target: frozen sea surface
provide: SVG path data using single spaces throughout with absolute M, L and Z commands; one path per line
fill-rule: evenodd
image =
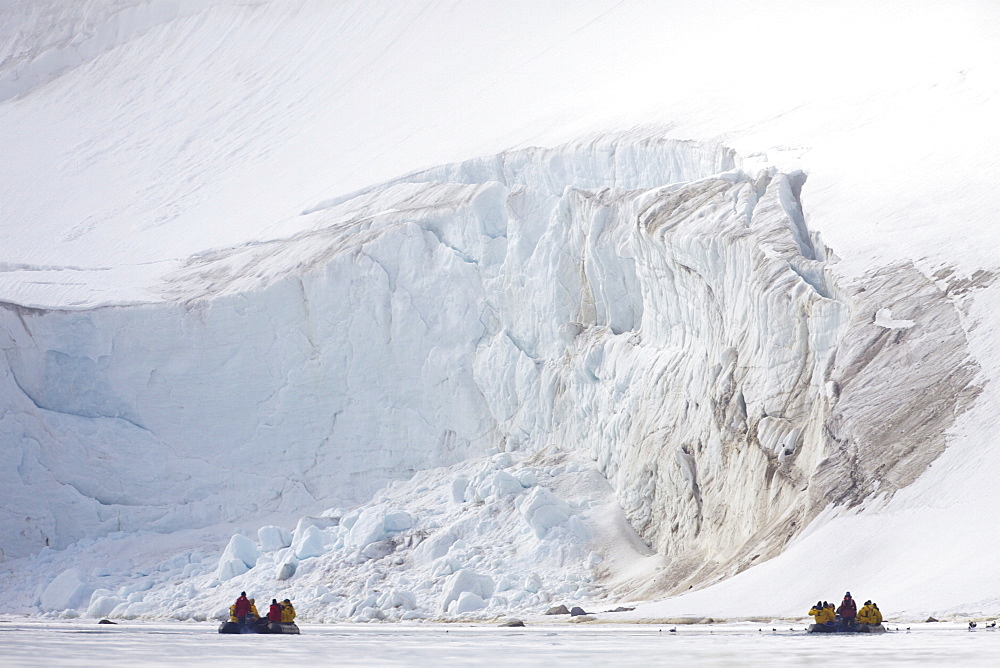
M 0 642 L 3 666 L 213 665 L 332 665 L 698 665 L 730 666 L 803 665 L 809 662 L 835 660 L 840 663 L 874 665 L 1000 665 L 1000 631 L 980 628 L 971 633 L 963 624 L 918 624 L 879 636 L 817 636 L 804 633 L 804 626 L 748 623 L 713 625 L 672 625 L 536 624 L 523 628 L 426 624 L 402 625 L 303 625 L 301 636 L 219 636 L 216 623 L 130 623 L 97 626 L 93 621 L 57 622 L 0 620 Z

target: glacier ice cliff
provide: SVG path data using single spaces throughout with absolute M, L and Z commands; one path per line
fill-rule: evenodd
M 837 277 L 835 255 L 806 224 L 803 172 L 743 168 L 740 156 L 723 146 L 662 139 L 649 132 L 597 136 L 552 149 L 522 149 L 422 171 L 304 209 L 308 230 L 295 236 L 202 253 L 156 280 L 154 301 L 86 309 L 36 308 L 6 301 L 0 309 L 0 445 L 5 463 L 0 474 L 0 542 L 7 558 L 118 531 L 170 531 L 224 521 L 305 513 L 361 502 L 388 482 L 493 451 L 585 452 L 609 481 L 630 523 L 665 562 L 656 576 L 625 585 L 635 592 L 669 593 L 721 579 L 778 553 L 823 508 L 887 494 L 907 485 L 944 450 L 947 427 L 977 397 L 977 366 L 966 348 L 961 281 L 947 274 L 926 277 L 911 265 L 879 267 L 860 279 Z

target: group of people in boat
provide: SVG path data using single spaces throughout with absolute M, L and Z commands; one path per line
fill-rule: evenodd
M 866 601 L 861 609 L 857 610 L 857 605 L 850 592 L 846 592 L 843 600 L 839 607 L 835 608 L 833 603 L 818 601 L 808 614 L 814 618 L 816 630 L 849 630 L 866 631 L 881 627 L 882 615 L 877 605 L 870 600 Z
M 248 598 L 244 590 L 229 609 L 230 617 L 230 622 L 236 623 L 242 626 L 252 626 L 258 623 L 261 619 L 253 598 Z M 295 610 L 290 600 L 286 598 L 280 604 L 276 599 L 272 599 L 266 618 L 269 623 L 274 622 L 285 624 L 293 623 L 296 615 Z

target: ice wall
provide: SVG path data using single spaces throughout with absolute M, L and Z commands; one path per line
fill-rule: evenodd
M 590 454 L 610 481 L 633 526 L 672 566 L 641 586 L 662 593 L 723 577 L 776 553 L 818 510 L 832 502 L 849 503 L 905 485 L 942 450 L 944 429 L 976 390 L 922 397 L 938 383 L 967 388 L 976 371 L 965 350 L 961 318 L 942 279 L 936 283 L 905 267 L 882 268 L 869 279 L 841 286 L 830 271 L 833 255 L 807 227 L 800 197 L 805 175 L 764 170 L 746 174 L 728 148 L 627 133 L 593 138 L 553 149 L 528 149 L 428 170 L 305 209 L 309 230 L 294 237 L 199 255 L 155 284 L 160 302 L 85 310 L 38 310 L 7 303 L 0 311 L 3 453 L 1 545 L 9 557 L 117 530 L 170 530 L 222 521 L 315 511 L 363 500 L 384 483 L 490 450 L 580 449 Z

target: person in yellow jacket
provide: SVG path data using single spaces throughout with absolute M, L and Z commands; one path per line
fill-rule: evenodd
M 235 610 L 235 603 L 229 607 L 230 622 L 238 624 L 239 620 L 236 615 Z
M 281 620 L 282 623 L 289 623 L 293 622 L 296 616 L 296 613 L 292 604 L 289 599 L 286 598 L 282 603 Z
M 257 609 L 255 605 L 255 599 L 251 598 L 249 599 L 250 607 L 250 612 L 248 616 L 248 622 L 255 622 L 259 620 L 260 616 Z
M 858 624 L 876 624 L 875 618 L 876 620 L 875 610 L 872 605 L 870 600 L 865 602 L 864 606 L 858 611 L 857 620 Z
M 820 601 L 811 609 L 808 614 L 814 617 L 816 625 L 831 625 L 835 618 L 835 612 L 831 605 Z
M 870 601 L 866 601 L 865 605 L 859 613 L 858 616 L 858 622 L 865 624 L 879 624 L 883 621 L 883 617 L 876 604 Z

